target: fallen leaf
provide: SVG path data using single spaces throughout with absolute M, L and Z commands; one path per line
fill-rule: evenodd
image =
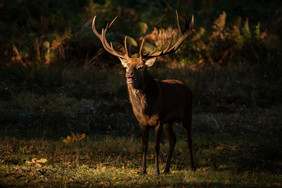
M 86 136 L 84 132 L 83 135 L 82 133 L 79 139 L 79 141 L 85 138 L 85 137 Z
M 41 160 L 37 160 L 37 163 L 46 163 L 48 160 L 44 158 L 39 159 Z
M 26 161 L 25 163 L 28 165 L 34 164 L 30 161 Z

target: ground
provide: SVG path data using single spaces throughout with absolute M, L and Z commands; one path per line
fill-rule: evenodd
M 207 186 L 211 187 L 226 186 L 234 187 L 243 186 L 261 186 L 280 187 L 282 182 L 281 167 L 281 118 L 278 114 L 282 107 L 278 106 L 268 109 L 255 108 L 251 109 L 244 109 L 235 113 L 193 113 L 193 130 L 194 152 L 197 169 L 194 173 L 189 166 L 190 162 L 185 138 L 179 125 L 174 126 L 178 141 L 173 156 L 171 174 L 154 175 L 153 135 L 151 133 L 147 160 L 148 164 L 148 175 L 140 175 L 141 157 L 141 137 L 137 134 L 122 134 L 107 132 L 103 135 L 93 133 L 85 136 L 77 133 L 71 134 L 67 137 L 55 138 L 42 137 L 30 139 L 25 137 L 18 131 L 15 137 L 8 135 L 13 133 L 8 130 L 1 133 L 0 142 L 0 181 L 2 186 L 36 186 L 40 185 L 49 186 L 110 186 L 148 186 L 152 187 L 165 186 Z M 163 135 L 163 144 L 161 144 L 161 159 L 160 167 L 163 171 L 168 148 L 168 141 Z

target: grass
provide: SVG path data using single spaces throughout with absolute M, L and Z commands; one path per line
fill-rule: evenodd
M 157 176 L 151 174 L 153 170 L 151 166 L 149 168 L 149 174 L 145 176 L 140 176 L 137 169 L 122 167 L 109 166 L 100 164 L 95 167 L 91 167 L 84 165 L 75 168 L 63 166 L 54 167 L 49 165 L 42 167 L 33 168 L 28 166 L 16 167 L 18 166 L 9 167 L 8 173 L 15 170 L 19 171 L 15 175 L 6 177 L 7 181 L 17 181 L 19 185 L 39 185 L 37 184 L 48 186 L 64 185 L 73 186 L 104 186 L 108 187 L 117 186 L 126 186 L 130 187 L 135 186 L 150 186 L 154 187 L 163 186 L 209 186 L 213 187 L 222 186 L 236 187 L 243 186 L 280 186 L 278 175 L 272 175 L 268 173 L 254 173 L 256 172 L 235 173 L 227 170 L 215 172 L 216 171 L 206 168 L 200 168 L 195 172 L 180 170 L 171 172 L 171 174 L 164 174 Z M 267 183 L 264 179 L 268 179 Z
M 225 186 L 235 187 L 242 186 L 281 186 L 282 180 L 281 169 L 282 165 L 281 158 L 281 131 L 279 111 L 281 111 L 281 105 L 266 110 L 260 108 L 246 109 L 236 113 L 221 113 L 217 114 L 205 113 L 195 113 L 193 123 L 193 135 L 195 160 L 198 168 L 195 173 L 189 169 L 190 162 L 185 138 L 179 125 L 174 126 L 178 140 L 172 160 L 172 170 L 171 174 L 154 175 L 153 136 L 151 133 L 147 160 L 148 164 L 148 175 L 140 175 L 141 157 L 141 139 L 138 133 L 131 135 L 120 132 L 114 135 L 108 131 L 97 133 L 93 132 L 80 141 L 67 144 L 63 142 L 64 137 L 54 139 L 46 137 L 33 139 L 24 137 L 24 135 L 16 137 L 8 136 L 9 130 L 1 133 L 0 142 L 0 181 L 3 186 L 36 186 L 40 185 L 49 186 L 125 186 L 148 186 L 152 187 L 165 186 L 208 186 L 212 187 Z M 161 147 L 161 169 L 164 169 L 165 161 L 167 156 L 168 144 L 167 138 L 163 137 L 163 143 Z M 40 162 L 42 158 L 48 161 Z

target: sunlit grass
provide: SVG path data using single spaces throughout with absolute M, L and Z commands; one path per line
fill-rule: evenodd
M 74 167 L 69 166 L 68 164 L 54 165 L 45 165 L 41 167 L 22 165 L 0 165 L 1 174 L 1 180 L 4 185 L 63 185 L 98 186 L 96 185 L 107 186 L 179 186 L 183 185 L 198 186 L 236 186 L 277 186 L 281 185 L 281 175 L 277 174 L 273 174 L 266 172 L 254 172 L 250 171 L 240 172 L 233 172 L 229 170 L 225 170 L 217 171 L 210 168 L 198 168 L 195 172 L 188 170 L 174 170 L 169 174 L 161 174 L 158 176 L 155 175 L 153 165 L 149 165 L 147 175 L 140 175 L 139 168 L 125 167 L 127 166 L 117 167 L 114 165 L 105 165 L 101 163 L 94 167 L 90 167 L 86 165 L 81 165 Z

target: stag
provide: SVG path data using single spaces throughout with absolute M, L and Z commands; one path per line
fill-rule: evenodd
M 95 25 L 96 15 L 93 19 L 92 26 L 93 33 L 101 40 L 104 49 L 111 54 L 119 58 L 123 67 L 127 69 L 125 74 L 130 102 L 131 102 L 133 111 L 137 120 L 138 120 L 142 134 L 142 159 L 141 174 L 146 174 L 146 156 L 148 145 L 149 128 L 155 128 L 155 173 L 159 175 L 159 158 L 161 135 L 164 130 L 169 142 L 169 148 L 168 155 L 164 172 L 169 173 L 170 169 L 170 165 L 174 148 L 176 143 L 176 138 L 172 126 L 174 122 L 182 122 L 183 128 L 186 135 L 188 144 L 192 170 L 196 170 L 193 159 L 191 132 L 192 110 L 192 93 L 189 87 L 188 87 L 178 80 L 164 80 L 160 81 L 153 78 L 147 70 L 147 68 L 152 66 L 155 62 L 157 57 L 173 53 L 178 49 L 186 38 L 194 31 L 193 26 L 194 20 L 192 15 L 189 25 L 185 17 L 184 20 L 185 22 L 184 31 L 181 27 L 179 17 L 176 10 L 176 15 L 178 30 L 178 37 L 174 45 L 172 45 L 173 37 L 171 39 L 167 47 L 162 51 L 153 50 L 152 52 L 144 54 L 142 50 L 144 41 L 145 39 L 142 40 L 139 52 L 139 58 L 130 58 L 127 47 L 127 36 L 124 40 L 124 46 L 125 52 L 119 52 L 114 49 L 112 43 L 108 43 L 106 39 L 106 33 L 116 19 L 115 17 L 112 22 L 107 24 L 105 28 L 102 29 L 101 34 L 97 32 Z

